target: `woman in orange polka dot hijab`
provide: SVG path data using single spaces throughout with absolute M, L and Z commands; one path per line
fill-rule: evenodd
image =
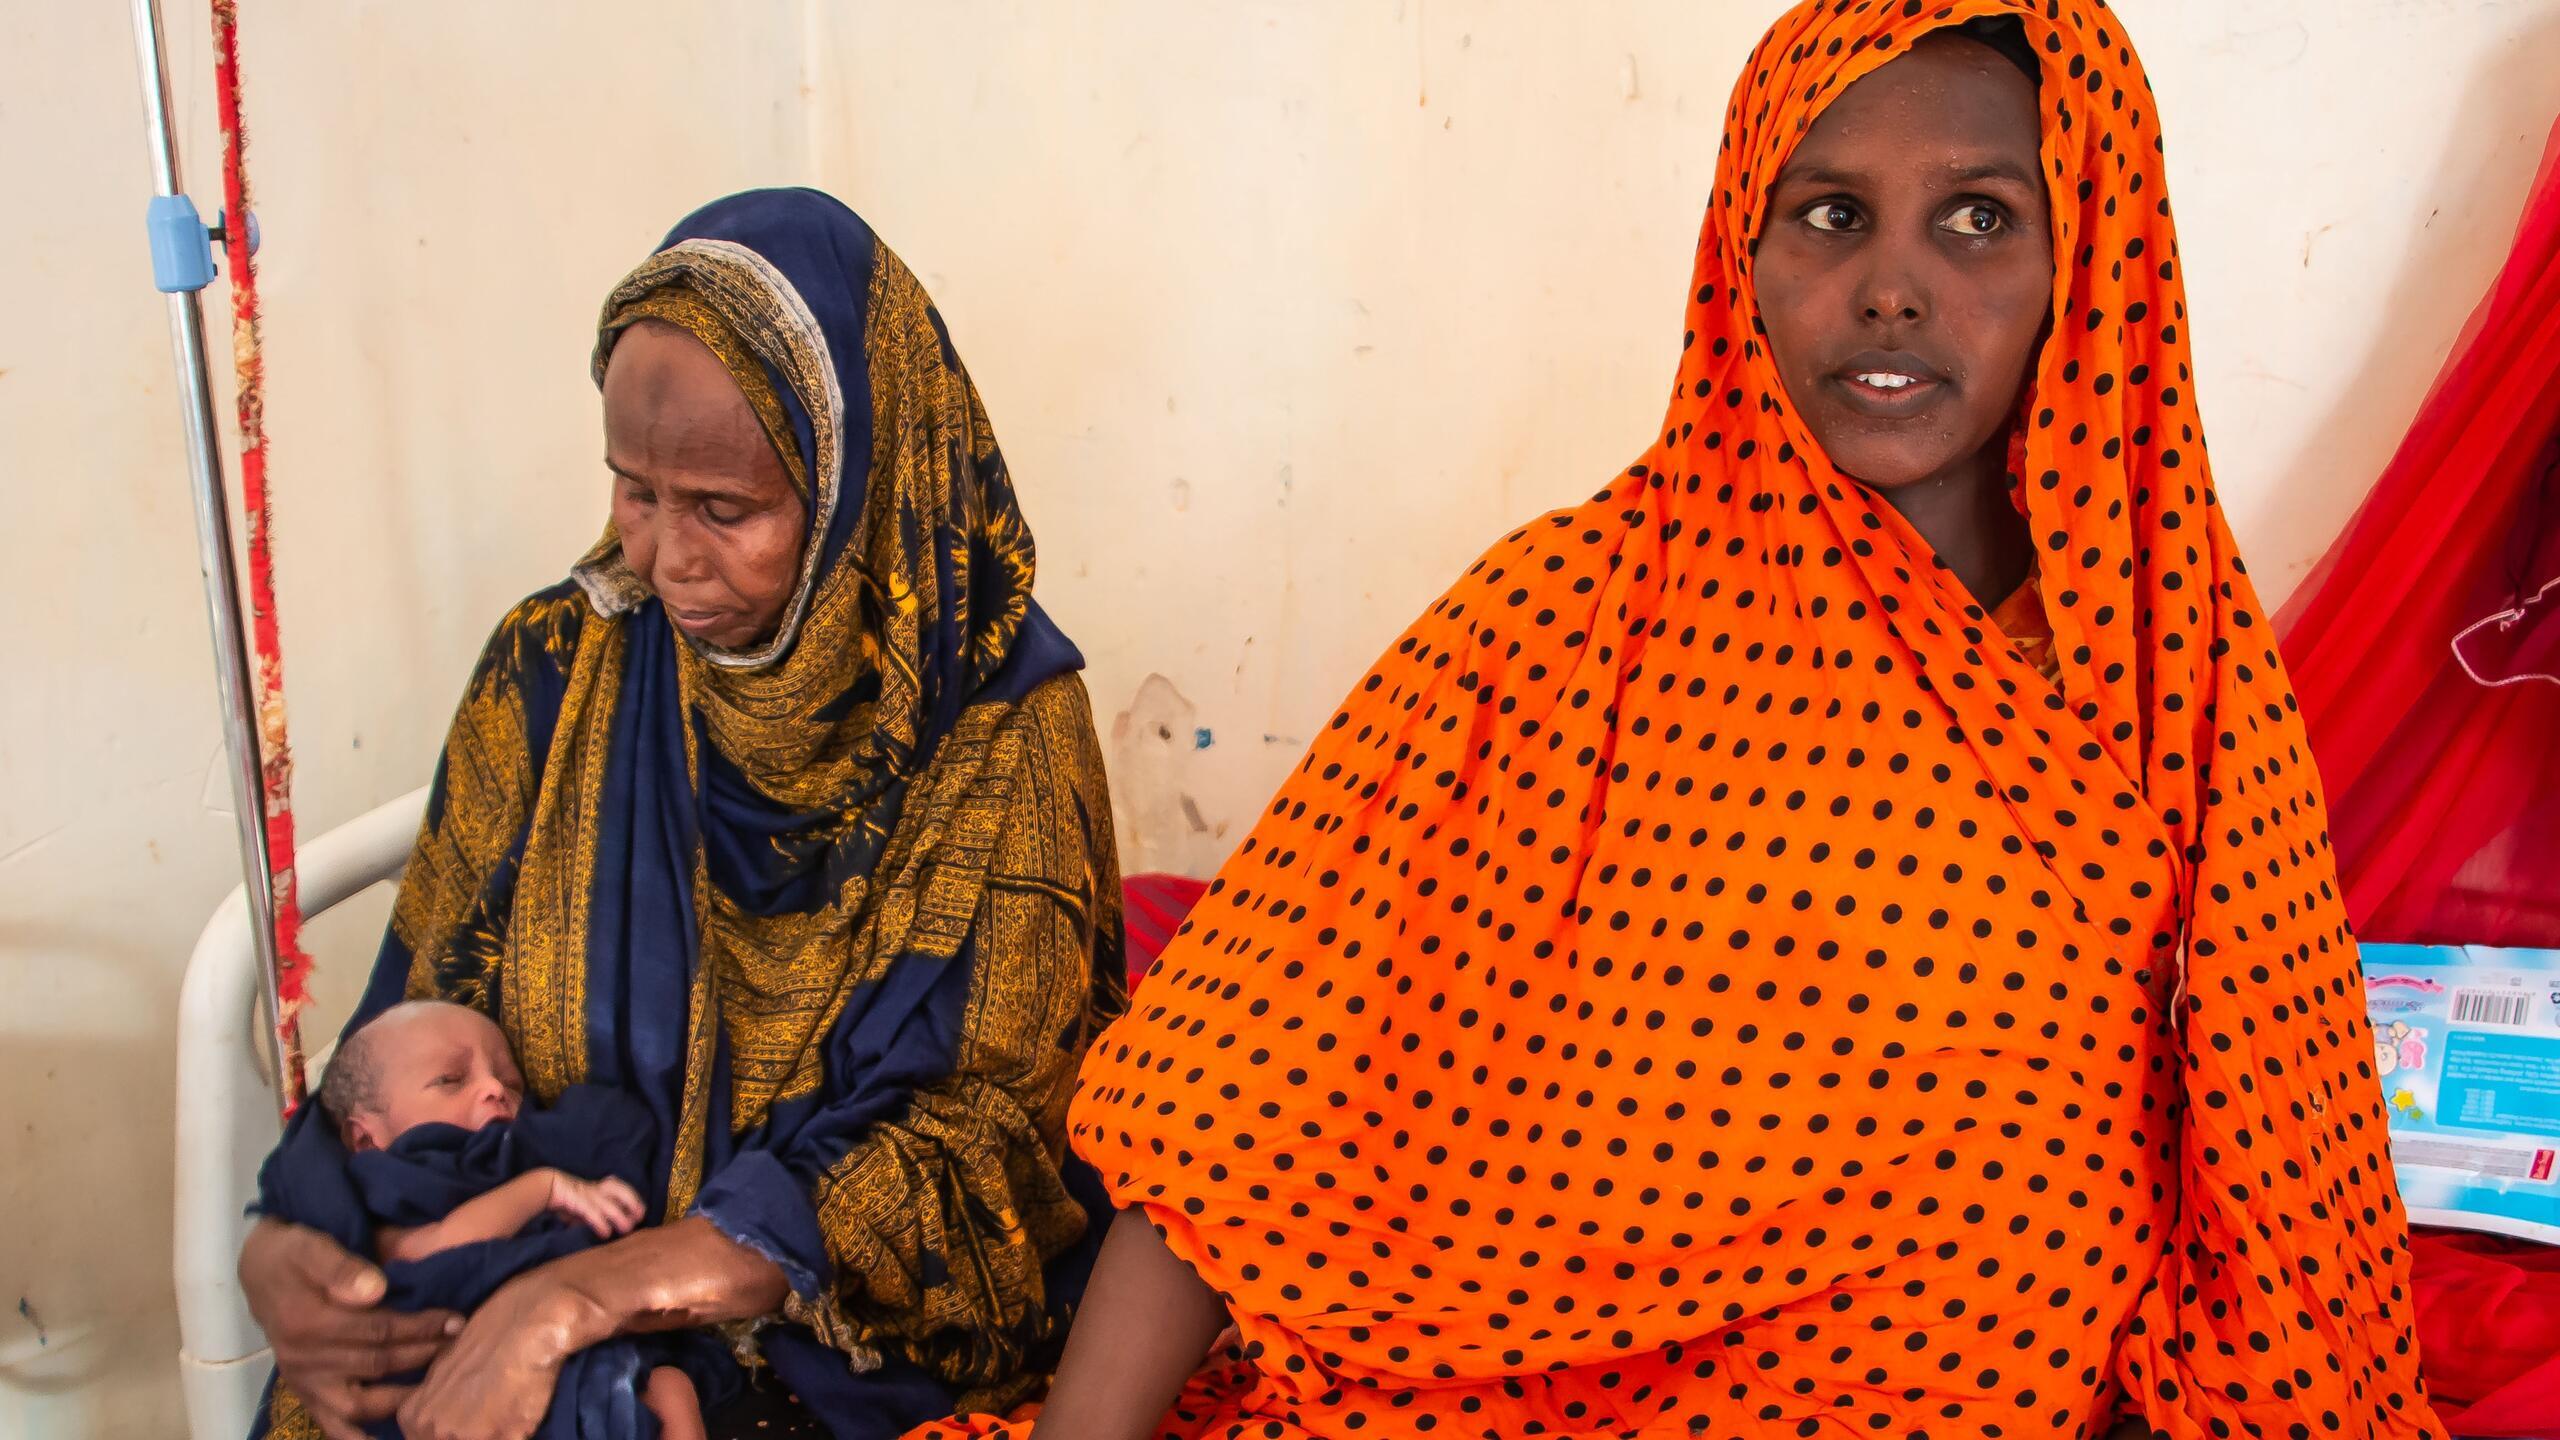
M 2199 422 L 2154 98 L 2116 17 L 2091 0 L 1817 0 L 1778 22 L 1736 88 L 1697 259 L 1677 388 L 1653 448 L 1586 504 L 1535 520 L 1494 545 L 1358 684 L 1086 1067 L 1072 1135 L 1122 1203 L 1040 1437 L 2004 1436 L 2431 1436 L 2439 1431 L 2416 1373 L 2404 1219 L 2388 1162 L 2356 947 L 2337 899 L 2319 786 L 2270 630 L 2215 499 Z

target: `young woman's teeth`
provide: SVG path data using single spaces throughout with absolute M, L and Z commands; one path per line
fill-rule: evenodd
M 1897 374 L 1878 372 L 1869 372 L 1854 376 L 1860 383 L 1876 389 L 1896 390 L 1916 383 L 1913 377 Z

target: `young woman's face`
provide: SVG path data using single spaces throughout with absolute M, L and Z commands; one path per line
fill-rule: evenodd
M 613 516 L 628 565 L 650 585 L 673 625 L 703 642 L 729 649 L 747 649 L 775 633 L 796 584 L 808 512 L 750 405 L 717 356 L 681 328 L 646 320 L 628 328 L 614 343 L 603 385 L 607 464 L 614 474 Z
M 2052 261 L 2047 193 L 2040 177 L 2037 95 L 2030 80 L 1996 51 L 1970 39 L 1940 33 L 1854 83 L 1828 107 L 1794 152 L 1772 189 L 1754 259 L 1757 296 L 1773 359 L 1796 410 L 1835 466 L 1872 487 L 1888 489 L 1945 476 L 2001 440 L 2017 409 L 2051 307 Z

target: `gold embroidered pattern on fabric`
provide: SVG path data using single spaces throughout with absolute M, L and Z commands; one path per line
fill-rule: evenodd
M 275 1387 L 269 1409 L 269 1426 L 265 1440 L 326 1440 L 318 1423 L 304 1407 L 298 1396 L 279 1380 Z
M 759 670 L 722 669 L 688 645 L 677 653 L 682 692 L 706 739 L 763 794 L 794 810 L 824 811 L 903 764 L 917 749 L 926 618 L 949 612 L 974 631 L 965 592 L 941 596 L 935 565 L 919 564 L 907 536 L 950 529 L 942 518 L 979 489 L 965 466 L 996 462 L 992 433 L 965 373 L 953 362 L 920 284 L 884 249 L 871 279 L 868 344 L 874 443 L 855 544 L 858 563 L 839 565 L 817 586 L 796 649 L 778 664 Z M 953 956 L 976 916 L 976 885 L 954 881 L 967 867 L 947 867 L 935 888 L 911 893 L 891 887 L 875 898 L 870 880 L 857 875 L 827 907 L 805 914 L 748 916 L 715 890 L 704 888 L 702 953 L 732 1060 L 732 1123 L 742 1131 L 761 1122 L 773 1104 L 810 1093 L 822 1082 L 821 1043 L 850 990 L 875 978 L 897 953 Z M 969 832 L 981 816 L 946 816 L 919 790 L 902 809 L 898 835 L 885 834 L 867 806 L 838 809 L 835 824 L 800 837 L 803 844 L 878 854 L 873 874 L 890 874 L 918 853 L 987 843 Z M 1028 575 L 1033 563 L 1028 535 L 1012 505 L 1004 506 L 1012 525 L 992 531 L 1009 574 Z M 965 528 L 946 537 L 942 567 L 965 580 L 972 562 Z M 846 708 L 844 699 L 867 675 L 876 679 L 877 696 Z M 1021 620 L 1018 600 L 1002 634 L 1007 642 Z M 845 712 L 830 724 L 817 717 L 832 706 Z
M 876 648 L 861 615 L 860 581 L 845 564 L 821 586 L 803 629 L 803 648 L 777 666 L 761 671 L 721 670 L 688 644 L 677 649 L 682 690 L 700 716 L 704 738 L 769 797 L 798 810 L 832 809 L 882 758 L 871 732 L 878 705 L 847 702 Z M 844 714 L 830 722 L 819 719 L 819 713 L 840 706 Z
M 883 713 L 902 711 L 895 683 L 916 684 L 919 620 L 947 612 L 961 617 L 979 652 L 968 657 L 974 674 L 986 657 L 1008 652 L 1025 618 L 1036 556 L 974 383 L 955 362 L 925 292 L 907 268 L 884 250 L 871 285 L 869 359 L 873 412 L 873 489 L 881 476 L 894 477 L 898 503 L 867 508 L 860 543 L 885 606 L 884 642 L 891 664 L 884 674 Z M 972 549 L 982 549 L 1006 570 L 1006 610 L 992 617 L 970 614 L 967 592 L 944 597 L 934 567 L 909 562 L 903 536 L 910 530 L 941 536 L 943 569 L 961 578 L 973 573 Z
M 564 660 L 578 644 L 587 607 L 574 597 L 535 597 L 519 604 L 496 626 L 450 728 L 442 766 L 443 804 L 422 822 L 391 918 L 391 930 L 414 957 L 406 991 L 411 998 L 443 997 L 489 1012 L 505 951 L 509 914 L 483 912 L 481 886 L 511 853 L 533 804 L 534 780 L 522 695 L 501 680 L 516 668 L 515 655 L 537 653 Z
M 511 967 L 498 1018 L 512 1041 L 529 1092 L 547 1101 L 586 1077 L 586 975 L 589 906 L 597 853 L 601 798 L 627 639 L 621 625 L 598 625 L 588 628 L 576 652 L 524 852 L 508 948 Z
M 1035 558 L 982 407 L 915 278 L 883 247 L 867 282 L 872 450 L 853 482 L 841 471 L 842 402 L 824 340 L 798 299 L 762 259 L 722 242 L 695 241 L 656 256 L 615 290 L 607 315 L 665 285 L 687 286 L 754 352 L 724 362 L 771 367 L 815 421 L 811 546 L 782 636 L 753 656 L 705 650 L 669 635 L 693 793 L 711 759 L 805 827 L 774 839 L 773 872 L 844 876 L 816 906 L 756 914 L 722 891 L 698 854 L 691 880 L 698 933 L 680 1106 L 667 1186 L 669 1216 L 688 1214 L 702 1190 L 715 1061 L 726 1042 L 729 1125 L 743 1133 L 826 1082 L 826 1040 L 851 998 L 900 959 L 974 958 L 956 1066 L 831 1170 L 815 1198 L 839 1285 L 787 1310 L 860 1368 L 897 1353 L 979 1397 L 1012 1399 L 1051 1332 L 1041 1266 L 1084 1233 L 1087 1219 L 1062 1182 L 1065 1110 L 1083 1045 L 1124 1006 L 1118 885 L 1101 758 L 1081 680 L 1065 674 L 1015 702 L 979 702 L 935 741 L 923 731 L 929 673 L 977 694 L 1020 633 Z M 421 957 L 411 990 L 494 1003 L 534 1094 L 548 1098 L 587 1075 L 588 914 L 604 822 L 606 772 L 633 630 L 619 618 L 648 597 L 610 530 L 575 573 L 581 593 L 519 608 L 492 645 L 538 645 L 564 693 L 541 765 L 528 755 L 523 699 L 500 684 L 475 688 L 448 744 L 445 812 L 424 834 L 399 906 L 399 933 Z M 842 558 L 816 568 L 828 515 L 847 502 L 862 506 Z M 968 614 L 972 595 L 1005 596 L 995 615 Z M 967 641 L 957 669 L 929 646 Z
M 705 1146 L 709 1120 L 710 1086 L 688 1079 L 681 1100 L 674 1151 L 671 1158 L 666 1214 L 670 1222 L 688 1216 L 704 1182 Z M 685 1074 L 689 1077 L 708 1076 L 714 1068 L 719 1038 L 719 1020 L 715 999 L 714 973 L 708 965 L 697 965 L 688 990 L 688 1023 Z M 705 913 L 701 905 L 711 887 L 703 880 L 698 866 L 696 884 L 697 914 Z
M 1062 1184 L 1054 1164 L 1077 1063 L 1089 1039 L 1126 1007 L 1126 986 L 1113 953 L 1096 963 L 1097 935 L 1117 935 L 1121 904 L 1102 763 L 1082 682 L 1071 675 L 1042 685 L 1019 708 L 979 707 L 965 715 L 910 804 L 949 821 L 941 844 L 880 868 L 883 894 L 910 897 L 913 918 L 905 946 L 939 935 L 964 903 L 977 955 L 958 1062 L 950 1076 L 917 1092 L 908 1111 L 845 1157 L 818 1185 L 819 1216 L 840 1281 L 820 1303 L 792 1309 L 838 1348 L 878 1349 L 922 1366 L 971 1393 L 963 1409 L 1004 1409 L 1016 1400 L 1030 1350 L 1057 1338 L 1030 1325 L 1046 1308 L 1043 1262 L 1082 1234 L 1088 1217 Z M 929 1282 L 918 1257 L 939 1255 L 943 1274 Z

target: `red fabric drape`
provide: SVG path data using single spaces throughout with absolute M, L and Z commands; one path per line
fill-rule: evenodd
M 2560 947 L 2560 686 L 2539 681 L 2490 690 L 2469 678 L 2449 650 L 2453 635 L 2560 572 L 2560 488 L 2550 471 L 2560 452 L 2560 129 L 2556 129 L 2509 260 L 2466 328 L 2399 450 L 2354 519 L 2279 619 L 2298 697 L 2330 792 L 2331 828 L 2350 911 L 2367 939 Z M 2470 1436 L 2560 1436 L 2560 1250 L 2480 1235 L 2421 1233 L 2412 1240 L 2424 1372 L 2448 1427 Z M 2514 669 L 2548 664 L 2555 621 L 2548 599 L 2514 634 L 2482 636 L 2471 653 Z
M 1155 960 L 1207 888 L 1205 881 L 1172 874 L 1149 873 L 1130 876 L 1124 884 L 1126 948 L 1129 981 L 1133 989 L 1152 968 Z
M 2549 477 L 2560 432 L 2560 129 L 2555 129 L 2509 260 L 2463 333 L 2403 443 L 2347 529 L 2278 619 L 2295 687 L 2331 797 L 2331 828 L 2350 912 L 2366 939 L 2560 947 L 2560 685 L 2538 681 L 2489 690 L 2456 664 L 2448 643 L 2467 624 L 2510 605 L 2519 580 L 2527 593 L 2560 570 L 2560 484 Z M 2509 656 L 2526 647 L 2490 638 L 2475 653 Z
M 2535 1437 L 2544 1440 L 2560 1435 L 2560 1248 L 2478 1234 L 2422 1231 L 2413 1238 L 2413 1266 L 2423 1373 L 2441 1419 L 2452 1433 L 2468 1437 Z

